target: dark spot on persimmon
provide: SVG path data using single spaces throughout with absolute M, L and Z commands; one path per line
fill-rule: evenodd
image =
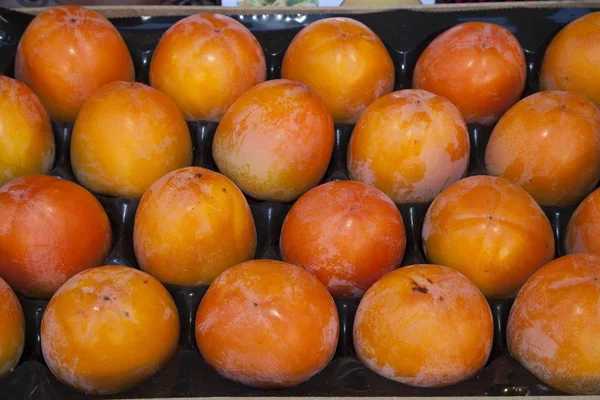
M 226 188 L 222 188 L 222 190 L 224 193 L 228 193 L 227 192 Z
M 428 292 L 427 288 L 425 288 L 420 286 L 419 286 L 412 287 L 412 290 L 415 291 L 425 294 L 429 293 Z
M 350 211 L 352 211 L 356 209 L 357 207 L 357 206 L 353 204 L 353 205 L 350 206 Z
M 195 178 L 201 178 L 202 176 L 202 174 L 201 173 L 197 173 L 195 176 Z
M 221 33 L 221 30 L 219 29 L 214 29 L 214 32 L 218 34 L 219 33 Z
M 148 278 L 145 278 L 143 281 L 144 284 L 147 284 L 148 282 Z
M 428 278 L 425 279 L 430 283 L 434 283 Z
M 561 104 L 560 108 L 562 109 L 566 109 L 567 108 L 566 104 Z
M 106 301 L 107 301 L 111 300 L 109 296 L 105 296 L 102 298 Z
M 444 298 L 441 296 L 439 296 L 439 300 L 442 301 L 444 301 Z
M 493 220 L 493 216 L 489 216 L 488 218 L 489 220 Z
M 258 305 L 258 303 L 254 302 L 253 303 L 254 307 L 257 307 Z
M 72 17 L 72 18 L 69 19 L 70 24 L 71 23 L 74 23 L 78 21 L 76 19 Z
M 126 311 L 125 310 L 124 314 L 127 318 L 128 317 L 131 315 Z

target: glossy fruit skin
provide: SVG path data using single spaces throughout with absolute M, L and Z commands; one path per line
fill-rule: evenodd
M 466 125 L 458 109 L 446 99 L 422 90 L 408 89 L 394 92 L 377 100 L 367 108 L 354 128 L 348 149 L 348 168 L 351 178 L 376 187 L 384 192 L 396 203 L 418 203 L 431 201 L 446 187 L 459 180 L 465 175 L 469 162 L 470 143 Z
M 335 123 L 355 123 L 366 107 L 378 98 L 393 91 L 395 81 L 395 71 L 393 62 L 385 46 L 376 34 L 365 25 L 350 18 L 337 17 L 322 19 L 310 24 L 299 32 L 294 38 L 286 51 L 282 66 L 282 78 L 301 82 L 309 86 L 321 96 L 332 113 Z
M 459 272 L 443 266 L 422 264 L 404 267 L 390 272 L 372 286 L 361 300 L 354 323 L 354 343 L 358 358 L 369 368 L 382 376 L 407 385 L 419 387 L 443 387 L 461 382 L 475 375 L 486 363 L 490 355 L 493 338 L 493 319 L 488 303 L 477 287 Z
M 71 142 L 71 160 L 74 173 L 79 182 L 92 191 L 103 195 L 140 198 L 150 185 L 166 174 L 177 169 L 191 165 L 192 161 L 192 146 L 189 131 L 184 117 L 171 98 L 159 91 L 141 83 L 113 82 L 96 91 L 84 104 L 74 126 Z
M 156 279 L 141 271 L 123 266 L 102 266 L 82 272 L 66 282 L 52 298 L 43 316 L 41 328 L 42 353 L 49 368 L 60 381 L 87 394 L 113 394 L 132 387 L 153 375 L 167 363 L 176 352 L 180 329 L 178 311 L 169 293 Z
M 108 217 L 98 200 L 84 188 L 72 182 L 55 177 L 31 175 L 15 179 L 0 188 L 0 275 L 15 291 L 33 298 L 49 298 L 68 279 L 81 271 L 102 264 L 109 253 L 111 244 L 111 227 Z
M 73 122 L 86 99 L 101 86 L 114 81 L 133 81 L 135 77 L 133 63 L 125 42 L 111 22 L 97 12 L 77 6 L 61 6 L 48 9 L 37 16 L 28 26 L 19 43 L 15 63 L 15 74 L 17 79 L 27 84 L 39 97 L 54 122 Z
M 318 184 L 326 172 L 333 149 L 334 133 L 333 120 L 326 106 L 316 93 L 305 85 L 287 80 L 271 80 L 258 85 L 240 97 L 225 114 L 215 133 L 212 150 L 215 163 L 221 172 L 232 180 L 245 193 L 259 200 L 287 202 L 297 199 L 301 195 Z
M 200 305 L 196 317 L 196 339 L 202 358 L 222 376 L 252 387 L 277 388 L 293 386 L 305 381 L 323 369 L 332 359 L 337 345 L 339 324 L 337 309 L 331 296 L 318 279 L 300 267 L 283 262 L 268 260 L 253 260 L 233 267 L 222 273 L 209 288 Z
M 557 33 L 550 43 L 544 54 L 540 75 L 540 85 L 543 90 L 557 90 L 573 92 L 584 95 L 600 107 L 600 12 L 594 12 L 581 17 L 570 23 Z
M 581 95 L 565 92 L 548 91 L 536 93 L 522 100 L 510 109 L 495 126 L 487 146 L 485 156 L 486 168 L 489 174 L 506 178 L 525 189 L 539 204 L 547 206 L 569 206 L 577 204 L 595 188 L 600 180 L 600 111 L 591 102 Z
M 6 76 L 0 75 L 0 144 L 0 186 L 14 179 L 25 175 L 44 174 L 49 173 L 54 163 L 55 153 L 55 144 L 52 129 L 48 115 L 34 92 L 24 84 Z
M 192 285 L 209 284 L 224 270 L 239 263 L 253 258 L 256 250 L 256 232 L 252 215 L 246 199 L 233 182 L 221 174 L 199 167 L 188 167 L 171 172 L 153 184 L 143 196 L 136 212 L 134 228 L 134 250 L 140 268 L 165 283 L 180 285 Z
M 568 223 L 565 239 L 565 246 L 567 254 L 580 253 L 600 254 L 600 189 L 597 189 L 586 197 L 583 202 L 579 204 Z
M 511 355 L 540 380 L 552 387 L 569 394 L 591 395 L 600 393 L 600 351 L 598 347 L 598 332 L 600 332 L 600 313 L 597 304 L 600 293 L 600 256 L 588 254 L 575 254 L 559 258 L 549 263 L 532 276 L 522 288 L 512 307 L 507 326 L 507 339 Z
M 16 295 L 4 280 L 0 277 L 0 377 L 9 373 L 18 363 L 23 352 L 25 340 L 25 323 L 23 311 L 19 301 Z
M 428 210 L 424 222 L 422 236 L 424 249 L 429 263 L 444 265 L 457 270 L 465 275 L 476 284 L 486 297 L 493 299 L 512 297 L 531 275 L 554 257 L 555 246 L 552 228 L 545 214 L 535 201 L 523 190 L 506 179 L 488 176 L 473 176 L 462 180 L 449 187 L 436 198 Z
M 280 247 L 283 260 L 292 264 L 300 266 L 312 273 L 323 283 L 334 296 L 360 296 L 375 282 L 386 273 L 398 267 L 402 261 L 406 246 L 406 239 L 402 216 L 392 201 L 382 192 L 377 189 L 359 182 L 347 181 L 336 181 L 321 185 L 304 194 L 293 206 L 287 215 L 281 232 Z
M 266 79 L 266 63 L 263 51 L 258 41 L 246 27 L 234 19 L 224 15 L 202 13 L 187 17 L 177 22 L 165 32 L 156 48 L 151 62 L 149 75 L 152 86 L 171 96 L 181 109 L 188 120 L 198 120 L 219 121 L 227 109 L 244 93 Z
M 475 123 L 490 125 L 494 123 L 514 104 L 518 101 L 524 91 L 526 76 L 526 63 L 523 50 L 517 38 L 504 27 L 492 23 L 480 22 L 466 22 L 450 28 L 437 37 L 420 56 L 415 67 L 413 78 L 413 88 L 426 90 L 446 98 L 458 107 L 468 124 Z

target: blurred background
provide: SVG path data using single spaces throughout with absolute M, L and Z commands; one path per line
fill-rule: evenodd
M 0 0 L 0 6 L 12 8 L 19 7 L 39 7 L 54 6 L 63 4 L 92 5 L 179 5 L 183 6 L 190 5 L 205 5 L 209 6 L 222 5 L 228 5 L 229 0 L 117 0 Z M 524 0 L 336 0 L 320 0 L 319 3 L 325 6 L 337 5 L 346 6 L 387 6 L 413 4 L 432 4 L 457 3 L 510 2 L 526 1 Z M 292 5 L 307 6 L 318 1 L 288 0 L 254 0 L 245 2 L 243 5 L 250 6 L 262 5 L 277 6 L 288 6 Z M 573 1 L 571 0 L 557 0 L 560 1 Z M 550 1 L 548 0 L 537 0 L 540 1 Z

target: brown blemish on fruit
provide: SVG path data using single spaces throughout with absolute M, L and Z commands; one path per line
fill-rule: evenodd
M 201 173 L 197 173 L 195 176 L 195 178 L 201 178 L 202 176 L 202 174 Z
M 428 290 L 426 288 L 418 286 L 414 287 L 413 286 L 412 290 L 415 291 L 425 294 L 429 293 L 428 292 Z
M 413 285 L 412 290 L 415 291 L 425 294 L 429 293 L 428 292 L 428 289 L 419 285 L 414 279 L 411 279 L 411 281 Z
M 104 296 L 103 300 L 104 299 L 106 301 L 107 301 L 111 300 L 109 296 Z

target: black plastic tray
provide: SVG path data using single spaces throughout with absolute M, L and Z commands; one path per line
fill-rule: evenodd
M 337 299 L 341 331 L 336 355 L 328 367 L 310 380 L 296 387 L 282 390 L 264 390 L 252 389 L 222 378 L 203 361 L 196 346 L 193 327 L 196 310 L 207 287 L 187 287 L 167 286 L 179 309 L 182 324 L 180 346 L 175 358 L 152 378 L 131 390 L 108 398 L 235 396 L 412 396 L 555 395 L 559 393 L 544 385 L 508 355 L 505 337 L 505 326 L 512 301 L 494 301 L 490 303 L 494 315 L 495 337 L 492 354 L 488 363 L 475 377 L 459 385 L 435 389 L 417 389 L 388 380 L 370 371 L 356 358 L 352 340 L 352 325 L 359 299 Z M 524 96 L 538 91 L 538 73 L 544 50 L 555 33 L 567 23 L 590 12 L 600 10 L 599 3 L 597 8 L 509 8 L 493 10 L 433 11 L 400 10 L 350 15 L 373 29 L 386 44 L 396 66 L 396 89 L 409 88 L 414 66 L 421 51 L 442 31 L 461 22 L 476 20 L 492 22 L 505 26 L 516 35 L 525 50 L 528 72 Z M 59 383 L 45 365 L 41 355 L 39 329 L 46 302 L 20 296 L 27 322 L 26 345 L 20 364 L 0 382 L 0 399 L 82 399 L 90 397 Z M 306 24 L 335 14 L 247 14 L 234 16 L 255 34 L 265 51 L 269 79 L 278 78 L 284 53 L 293 36 Z M 112 20 L 127 42 L 135 63 L 137 80 L 147 84 L 149 62 L 155 47 L 163 32 L 181 17 L 152 17 L 148 18 L 124 18 Z M 114 230 L 112 251 L 106 263 L 136 266 L 132 243 L 133 222 L 138 200 L 98 196 L 109 216 Z M 258 247 L 256 258 L 280 259 L 278 244 L 281 225 L 292 204 L 265 202 L 248 199 L 254 216 L 258 235 Z M 0 7 L 0 73 L 12 76 L 16 49 L 19 39 L 33 16 Z M 429 204 L 399 205 L 407 231 L 407 249 L 403 265 L 425 262 L 420 241 L 423 218 Z M 194 165 L 216 170 L 211 154 L 212 140 L 217 124 L 199 121 L 188 124 L 194 145 Z M 335 146 L 331 162 L 324 181 L 347 179 L 346 152 L 353 125 L 336 125 Z M 57 142 L 56 165 L 51 174 L 75 181 L 70 165 L 69 150 L 71 125 L 54 125 Z M 483 159 L 484 150 L 492 128 L 474 124 L 469 126 L 472 150 L 468 175 L 485 174 Z M 556 239 L 557 257 L 564 254 L 563 234 L 574 208 L 544 207 L 545 211 L 551 221 Z

